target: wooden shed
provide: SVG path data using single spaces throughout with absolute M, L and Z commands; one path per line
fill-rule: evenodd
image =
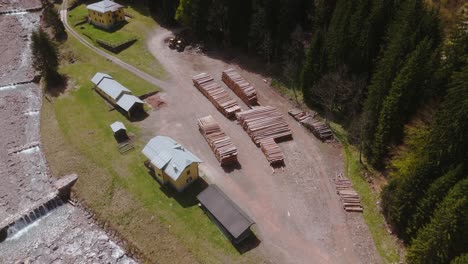
M 118 142 L 122 142 L 129 139 L 129 138 L 127 134 L 126 128 L 122 122 L 118 121 L 115 122 L 110 125 L 110 126 L 113 132 L 114 136 Z
M 197 198 L 206 210 L 208 215 L 217 225 L 221 230 L 234 244 L 238 244 L 251 235 L 251 231 L 250 228 L 254 223 L 248 215 L 241 209 L 215 184 L 210 185 L 197 196 Z

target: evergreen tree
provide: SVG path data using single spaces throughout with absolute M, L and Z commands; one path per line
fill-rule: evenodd
M 439 42 L 439 30 L 438 19 L 434 13 L 426 11 L 421 0 L 410 0 L 403 3 L 395 18 L 390 25 L 387 34 L 387 44 L 377 65 L 368 88 L 368 96 L 364 105 L 364 112 L 366 112 L 367 122 L 364 126 L 365 139 L 364 150 L 365 154 L 372 159 L 369 159 L 373 165 L 382 165 L 374 163 L 379 159 L 373 159 L 372 144 L 376 130 L 381 109 L 384 101 L 390 89 L 394 79 L 407 58 L 408 54 L 413 51 L 417 44 L 425 37 L 432 40 L 434 44 Z
M 312 87 L 319 79 L 323 70 L 323 55 L 322 51 L 323 45 L 323 34 L 322 30 L 318 30 L 315 34 L 309 47 L 306 52 L 304 62 L 301 73 L 301 87 L 303 94 L 305 102 L 310 105 L 314 103 L 313 100 Z
M 49 3 L 46 3 L 45 6 L 43 14 L 44 14 L 44 21 L 46 25 L 52 27 L 52 32 L 54 36 L 55 39 L 59 39 L 64 37 L 66 35 L 65 28 L 56 10 L 54 10 L 53 5 Z
M 414 213 L 406 231 L 408 237 L 413 238 L 416 234 L 416 232 L 428 222 L 433 213 L 433 211 L 437 204 L 446 196 L 448 192 L 465 174 L 462 165 L 458 165 L 457 167 L 449 171 L 444 175 L 439 178 L 432 183 L 425 193 L 422 199 L 418 201 L 417 205 L 417 209 L 415 213 Z
M 468 235 L 468 178 L 461 181 L 455 185 L 437 208 L 429 224 L 420 230 L 417 236 L 413 241 L 407 252 L 407 260 L 409 264 L 448 263 L 455 257 L 463 253 L 467 253 L 466 238 Z
M 430 185 L 439 177 L 445 174 L 453 167 L 459 164 L 465 164 L 468 159 L 466 131 L 468 131 L 468 84 L 468 64 L 462 72 L 454 73 L 447 94 L 436 115 L 435 120 L 432 126 L 429 138 L 419 159 L 408 165 L 408 175 L 392 179 L 389 184 L 382 192 L 383 208 L 387 221 L 393 225 L 395 229 L 405 241 L 409 242 L 409 235 L 418 231 L 408 225 L 410 220 L 417 211 L 418 202 L 422 199 Z
M 425 87 L 425 83 L 431 77 L 433 54 L 432 56 L 433 46 L 430 40 L 426 38 L 422 41 L 411 54 L 393 81 L 388 93 L 383 102 L 382 110 L 380 112 L 378 122 L 371 146 L 369 157 L 370 162 L 374 164 L 380 164 L 387 152 L 388 147 L 399 139 L 404 123 L 406 123 L 408 117 L 415 109 L 414 105 L 417 105 L 417 95 L 421 93 Z
M 58 51 L 56 46 L 43 30 L 39 28 L 39 30 L 33 32 L 31 38 L 31 48 L 33 56 L 33 66 L 36 70 L 40 72 L 43 79 L 45 83 L 45 87 L 49 88 L 52 86 L 57 84 L 61 79 L 60 75 L 58 72 L 58 67 L 59 63 L 58 58 Z
M 453 259 L 450 263 L 451 264 L 467 264 L 468 262 L 468 253 L 464 253 L 466 254 L 463 254 Z

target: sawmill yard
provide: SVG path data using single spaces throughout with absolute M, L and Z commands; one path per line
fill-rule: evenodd
M 376 263 L 398 261 L 399 257 L 394 241 L 386 231 L 381 215 L 375 208 L 376 195 L 372 194 L 365 181 L 358 181 L 358 193 L 366 198 L 362 202 L 366 219 L 358 212 L 345 212 L 332 179 L 341 174 L 347 175 L 345 160 L 353 157 L 348 148 L 345 153 L 338 142 L 323 143 L 287 113 L 295 106 L 270 86 L 270 79 L 262 74 L 262 67 L 242 56 L 227 56 L 221 52 L 200 53 L 188 47 L 183 53 L 168 48 L 167 41 L 174 33 L 157 25 L 139 9 L 130 9 L 134 16 L 122 30 L 134 23 L 130 31 L 139 38 L 133 46 L 115 56 L 157 78 L 164 78 L 165 87 L 157 87 L 97 55 L 69 34 L 67 41 L 61 45 L 62 63 L 60 71 L 68 77 L 67 89 L 58 96 L 44 100 L 41 121 L 42 143 L 52 174 L 58 176 L 75 172 L 80 176 L 75 188 L 75 197 L 87 206 L 107 229 L 113 230 L 126 242 L 128 250 L 137 252 L 149 262 L 166 263 L 307 263 Z M 245 102 L 222 82 L 222 71 L 232 67 L 256 89 L 260 105 L 273 107 L 280 113 L 293 135 L 278 144 L 284 158 L 284 167 L 273 168 L 261 150 L 234 117 L 230 119 L 220 111 L 193 85 L 192 77 L 202 73 L 208 73 L 242 110 L 249 110 Z M 173 138 L 203 160 L 200 167 L 202 179 L 181 194 L 161 185 L 151 177 L 144 165 L 145 158 L 140 152 L 146 142 L 156 135 L 165 135 Z M 215 183 L 254 220 L 254 236 L 239 247 L 233 246 L 222 234 L 197 205 L 195 196 L 205 187 L 205 183 Z M 145 100 L 154 106 L 154 101 L 160 102 L 143 121 L 131 122 L 108 105 L 92 88 L 91 78 L 97 72 L 108 73 L 138 96 L 160 91 Z M 199 128 L 197 120 L 210 114 L 237 150 L 238 165 L 222 167 Z M 122 121 L 130 133 L 135 150 L 120 155 L 109 125 L 115 121 Z M 78 17 L 84 6 L 80 6 L 69 13 L 69 24 L 73 27 L 72 17 Z M 352 162 L 353 184 L 358 177 L 359 171 Z M 74 27 L 81 34 L 85 33 Z

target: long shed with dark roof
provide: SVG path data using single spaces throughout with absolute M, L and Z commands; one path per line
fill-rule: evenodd
M 250 227 L 254 224 L 253 220 L 226 195 L 217 185 L 211 184 L 197 196 L 197 198 L 206 210 L 209 215 L 220 228 L 223 232 L 233 243 L 237 244 L 249 236 L 251 233 Z

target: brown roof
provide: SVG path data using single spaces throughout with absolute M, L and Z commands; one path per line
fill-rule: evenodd
M 224 193 L 220 190 L 218 186 L 211 184 L 197 196 L 197 197 L 200 202 L 216 219 L 232 236 L 236 239 L 254 223 L 245 213 Z

